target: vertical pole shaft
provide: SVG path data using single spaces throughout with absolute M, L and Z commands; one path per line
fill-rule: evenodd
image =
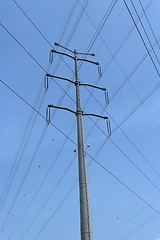
M 81 240 L 93 240 L 92 231 L 91 217 L 90 210 L 90 204 L 89 195 L 88 184 L 87 175 L 86 158 L 84 140 L 83 126 L 82 119 L 82 111 L 80 97 L 79 83 L 78 76 L 77 58 L 77 54 L 76 50 L 74 50 L 75 70 L 75 76 L 76 96 L 76 104 L 77 124 L 77 128 L 78 148 L 78 155 L 79 175 L 79 181 L 80 201 L 80 214 L 81 234 Z

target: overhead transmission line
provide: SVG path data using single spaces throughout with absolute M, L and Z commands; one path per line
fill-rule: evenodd
M 149 43 L 151 48 L 152 48 L 152 44 L 147 32 L 142 22 L 140 17 L 139 16 L 138 12 L 135 6 L 135 5 L 132 0 L 130 0 L 136 14 L 142 27 L 147 39 Z M 160 65 L 160 63 L 157 55 L 154 49 L 153 48 L 153 52 L 159 65 Z
M 142 3 L 141 0 L 139 0 L 140 5 L 144 13 L 144 15 L 146 19 L 152 33 L 154 37 L 154 38 L 156 42 L 156 36 L 153 29 L 149 19 L 146 12 L 145 11 Z M 158 44 L 158 46 L 160 50 L 160 46 L 158 42 L 157 46 Z
M 136 218 L 149 207 L 146 206 L 145 207 L 132 216 L 128 218 L 126 218 L 128 219 L 124 221 L 126 222 L 124 222 L 119 226 L 115 228 L 108 234 L 104 236 L 102 240 L 110 237 L 113 235 L 122 228 L 124 227 L 134 219 Z M 151 204 L 155 203 L 156 201 L 160 199 L 159 196 L 158 198 L 151 202 Z M 155 212 L 152 216 L 152 217 L 157 215 Z
M 8 210 L 9 214 L 11 212 L 15 203 L 18 198 L 20 192 L 24 184 L 27 177 L 29 171 L 33 163 L 33 161 L 41 144 L 45 134 L 48 127 L 49 126 L 45 126 L 45 127 L 41 135 L 40 140 L 36 146 L 35 152 L 34 153 L 28 164 L 27 169 L 24 176 L 23 177 L 21 181 L 15 196 L 13 200 L 11 205 L 10 206 Z M 0 229 L 0 232 L 2 232 L 4 227 L 7 222 L 9 215 L 7 214 L 4 220 Z
M 8 31 L 7 30 L 7 32 L 8 32 Z
M 148 53 L 145 53 L 138 63 L 132 70 L 131 72 L 122 84 L 118 89 L 113 95 L 110 99 L 110 103 L 111 102 L 123 87 L 127 82 L 133 75 L 141 65 L 147 57 L 148 55 Z M 151 52 L 152 50 L 157 44 L 160 40 L 160 35 L 158 39 L 155 43 L 154 43 L 152 47 L 149 51 Z
M 116 63 L 119 68 L 125 77 L 127 81 L 129 79 L 126 75 L 118 62 L 110 49 L 107 45 L 105 41 L 99 32 L 99 36 L 103 42 L 105 46 L 109 51 Z M 156 128 L 160 131 L 160 130 L 153 118 L 149 112 L 145 105 L 144 104 L 144 108 L 145 108 L 147 112 L 154 124 Z M 84 8 L 85 13 L 87 16 L 92 25 L 98 33 L 99 30 L 96 27 L 91 19 L 85 9 Z M 131 83 L 129 82 L 132 88 L 139 99 L 140 99 L 139 95 L 138 94 Z M 87 90 L 92 96 L 93 97 L 95 98 L 91 91 L 86 88 Z M 149 3 L 145 10 L 145 12 L 147 8 L 148 10 L 148 8 L 152 2 L 151 0 L 150 4 Z M 83 9 L 83 7 L 82 5 L 79 0 L 79 3 Z M 141 14 L 141 17 L 139 17 L 139 22 L 140 20 L 140 19 L 142 16 Z M 150 48 L 153 49 L 154 51 L 154 48 Z M 131 34 L 131 31 L 130 32 Z M 124 84 L 123 85 L 124 87 Z M 121 87 L 120 88 L 121 90 Z M 117 92 L 118 94 L 118 91 Z M 88 102 L 88 99 L 87 100 Z
M 41 181 L 38 188 L 35 193 L 33 197 L 31 199 L 29 203 L 25 209 L 25 210 L 22 215 L 22 216 L 14 228 L 14 229 L 10 235 L 8 239 L 8 240 L 11 239 L 11 238 L 15 232 L 22 221 L 25 215 L 26 215 L 32 204 L 36 198 L 42 187 L 46 181 L 47 178 L 51 172 L 54 168 L 57 161 L 68 140 L 66 137 L 63 143 L 58 152 L 54 158 L 52 163 L 48 169 L 45 175 Z M 76 158 L 74 157 L 70 162 L 68 166 L 64 172 L 56 185 L 53 189 L 51 193 L 48 198 L 48 203 L 49 199 L 55 192 L 57 188 L 60 184 L 64 178 L 71 167 L 74 161 L 72 161 Z M 73 125 L 68 135 L 70 137 L 71 134 L 73 130 L 74 126 L 75 125 Z M 39 212 L 40 213 L 41 209 Z
M 151 55 L 145 42 L 139 29 L 136 23 L 130 10 L 126 2 L 126 0 L 123 0 L 124 3 L 131 18 L 136 28 L 139 35 L 146 50 L 147 51 L 152 63 L 154 67 L 156 72 L 157 72 L 159 78 L 160 76 L 160 74 L 158 69 Z
M 24 15 L 25 13 L 25 15 L 30 21 L 34 26 L 37 30 L 38 29 L 35 24 L 34 24 L 32 20 L 30 20 L 30 19 L 20 6 L 16 3 L 17 2 L 13 0 L 19 8 L 23 13 Z M 5 189 L 6 193 L 7 194 L 3 195 L 3 201 L 1 207 L 2 207 L 5 201 L 11 186 L 11 184 L 10 184 L 8 190 L 6 187 Z M 18 165 L 19 167 L 20 162 L 21 161 L 19 161 L 14 172 L 13 176 L 12 177 L 12 181 L 14 179 L 15 173 L 17 169 Z M 40 32 L 43 38 L 44 36 L 40 30 L 39 29 L 39 34 Z M 61 102 L 64 96 L 64 94 L 60 101 Z M 26 141 L 27 142 L 29 137 L 29 135 Z M 48 41 L 47 41 L 48 43 L 50 42 Z M 7 182 L 8 183 L 9 185 L 9 182 Z M 45 39 L 46 41 L 46 38 Z M 33 125 L 32 126 L 33 128 Z M 31 130 L 30 131 L 31 133 Z
M 44 71 L 46 72 L 45 68 Z M 73 100 L 70 96 L 69 97 Z M 8 32 L 8 31 L 7 30 L 7 32 Z M 63 90 L 63 89 L 62 88 L 62 90 Z M 68 95 L 68 94 L 67 93 L 67 95 Z
M 119 127 L 118 127 L 117 123 L 115 123 L 114 119 L 111 118 L 111 116 L 108 117 L 110 117 L 125 136 L 136 149 L 140 154 L 147 162 L 154 171 L 160 176 L 160 174 L 158 172 L 151 164 L 146 158 L 140 151 L 137 147 L 130 139 L 124 131 Z M 117 64 L 121 70 L 121 72 L 125 75 L 127 82 L 131 76 L 131 74 L 127 77 L 124 72 L 121 68 L 115 57 L 114 57 L 112 52 L 111 51 L 108 47 L 106 43 L 102 37 L 100 33 L 99 34 L 99 35 L 106 47 L 110 52 Z M 104 111 L 108 114 L 105 110 L 104 108 L 95 97 L 92 92 L 94 91 L 91 91 L 87 88 L 86 87 L 87 90 L 90 94 L 102 108 L 103 109 L 104 109 L 103 113 Z M 160 130 L 153 118 L 146 107 L 145 108 L 145 104 L 144 107 L 146 110 L 151 119 L 158 130 Z M 87 13 L 85 9 L 84 10 L 86 14 L 93 26 L 97 31 L 98 32 L 97 28 L 96 27 L 91 19 Z M 139 96 L 134 88 L 130 82 L 131 86 L 136 93 L 136 94 L 140 100 L 141 100 Z M 82 8 L 83 7 L 80 2 L 78 3 L 80 4 Z M 90 95 L 87 100 L 88 101 L 90 97 Z M 151 50 L 153 49 L 152 47 Z M 140 66 L 139 64 L 138 67 Z M 149 8 L 149 5 L 148 6 Z M 126 84 L 126 81 L 125 82 Z
M 151 207 L 150 208 L 159 214 L 160 214 L 159 211 L 158 211 L 154 208 L 142 198 L 135 192 L 131 189 L 117 177 L 113 174 L 106 168 L 100 163 L 89 154 L 86 152 L 87 155 L 103 169 L 107 172 L 120 183 L 131 192 L 141 200 L 147 205 Z M 0 81 L 3 85 L 4 85 L 18 97 L 31 108 L 35 110 L 42 118 L 46 120 L 45 116 L 44 116 L 39 112 L 30 104 L 18 94 L 11 88 L 1 80 Z M 77 144 L 61 130 L 51 122 L 50 124 L 57 129 L 60 133 L 66 137 L 76 146 L 77 146 Z M 160 87 L 160 84 L 159 85 Z

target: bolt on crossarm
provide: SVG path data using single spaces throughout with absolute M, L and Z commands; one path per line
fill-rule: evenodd
M 90 205 L 89 195 L 88 184 L 87 175 L 86 158 L 85 149 L 84 138 L 83 127 L 82 116 L 83 114 L 81 106 L 80 95 L 80 83 L 78 79 L 78 74 L 77 57 L 77 53 L 75 49 L 74 51 L 75 71 L 75 76 L 76 96 L 76 105 L 77 125 L 77 130 L 78 150 L 78 154 L 79 174 L 79 181 L 80 201 L 80 211 L 81 231 L 81 240 L 91 240 L 93 239 L 92 226 L 91 220 Z

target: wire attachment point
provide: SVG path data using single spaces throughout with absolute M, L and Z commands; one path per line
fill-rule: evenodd
M 101 66 L 100 65 L 96 65 L 98 66 L 98 73 L 100 79 L 102 77 L 102 73 Z
M 46 122 L 49 126 L 50 120 L 50 108 L 48 106 L 46 109 Z
M 51 50 L 49 53 L 49 62 L 52 63 L 53 61 L 53 52 Z
M 108 137 L 110 137 L 112 132 L 111 131 L 111 127 L 109 119 L 106 120 L 107 126 Z
M 48 78 L 47 74 L 44 78 L 44 88 L 47 92 L 48 88 Z
M 107 89 L 105 91 L 105 100 L 107 106 L 109 103 L 109 95 Z

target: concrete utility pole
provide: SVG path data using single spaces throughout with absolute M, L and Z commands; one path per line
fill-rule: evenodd
M 99 66 L 99 63 L 88 60 L 84 58 L 78 58 L 77 55 L 80 54 L 92 56 L 95 54 L 91 54 L 79 53 L 75 50 L 73 51 L 69 49 L 64 47 L 57 43 L 54 44 L 72 53 L 72 55 L 67 54 L 62 52 L 59 52 L 55 50 L 51 50 L 50 56 L 50 60 L 54 59 L 53 58 L 53 53 L 57 53 L 71 58 L 74 60 L 75 64 L 75 81 L 66 78 L 53 75 L 50 74 L 46 74 L 46 81 L 45 86 L 48 86 L 48 77 L 57 78 L 59 79 L 68 81 L 74 84 L 76 88 L 76 111 L 66 108 L 52 105 L 48 105 L 46 118 L 48 123 L 50 122 L 50 108 L 57 108 L 62 110 L 66 110 L 75 114 L 77 118 L 77 132 L 78 150 L 78 154 L 79 176 L 79 182 L 80 204 L 80 216 L 81 240 L 92 240 L 93 238 L 92 225 L 91 220 L 90 205 L 87 174 L 86 159 L 85 147 L 84 138 L 83 127 L 82 116 L 86 115 L 88 116 L 89 115 L 102 118 L 104 119 L 108 119 L 108 117 L 106 116 L 102 116 L 95 114 L 84 114 L 82 110 L 81 104 L 80 93 L 80 86 L 87 86 L 99 89 L 106 92 L 106 88 L 97 87 L 90 84 L 86 84 L 80 83 L 78 76 L 78 70 L 77 61 L 85 61 L 96 65 Z
M 82 119 L 82 114 L 83 114 L 81 106 L 80 95 L 79 85 L 80 83 L 78 79 L 77 55 L 76 50 L 74 50 L 74 51 L 75 71 L 75 76 L 76 96 L 76 105 L 77 125 L 77 132 L 78 148 L 78 152 L 79 172 L 79 182 L 80 198 L 80 202 L 81 230 L 81 240 L 91 240 L 93 239 L 92 226 L 91 220 L 90 205 L 89 197 L 88 182 L 87 177 L 86 158 L 84 140 L 83 126 Z

